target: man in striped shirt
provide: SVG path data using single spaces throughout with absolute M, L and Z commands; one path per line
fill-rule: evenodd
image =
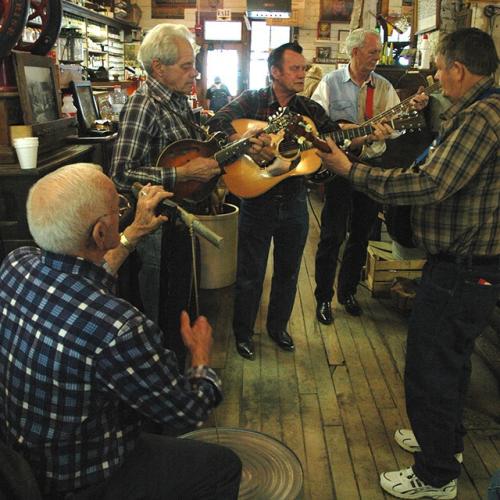
M 53 500 L 68 498 L 70 493 L 79 498 L 135 499 L 144 498 L 237 498 L 241 467 L 239 459 L 227 448 L 143 432 L 144 423 L 149 420 L 179 429 L 201 425 L 222 398 L 220 379 L 208 365 L 212 341 L 212 330 L 205 317 L 198 317 L 191 327 L 188 315 L 184 311 L 181 318 L 181 334 L 191 354 L 191 367 L 183 376 L 174 354 L 162 346 L 162 333 L 157 326 L 130 304 L 114 295 L 115 273 L 139 239 L 165 221 L 165 216 L 154 216 L 154 209 L 168 194 L 158 186 L 147 186 L 142 190 L 134 222 L 120 235 L 118 228 L 120 214 L 119 197 L 112 182 L 93 165 L 70 165 L 45 176 L 32 187 L 27 201 L 27 219 L 33 238 L 40 248 L 25 247 L 12 251 L 0 267 L 0 330 L 3 334 L 0 349 L 0 438 L 24 456 L 31 466 L 45 496 Z
M 401 429 L 396 432 L 396 441 L 406 450 L 415 452 L 415 464 L 411 468 L 381 474 L 380 482 L 383 489 L 400 498 L 455 498 L 462 457 L 464 429 L 462 422 L 463 407 L 471 369 L 471 356 L 475 340 L 487 324 L 497 302 L 500 289 L 500 158 L 499 150 L 500 118 L 500 94 L 494 83 L 493 75 L 498 67 L 498 57 L 493 40 L 489 35 L 475 28 L 459 30 L 444 37 L 437 50 L 436 66 L 443 93 L 454 103 L 444 114 L 437 147 L 430 152 L 424 164 L 414 168 L 385 170 L 351 162 L 331 141 L 332 154 L 319 154 L 328 168 L 349 179 L 355 189 L 361 190 L 377 201 L 412 206 L 411 222 L 415 242 L 427 252 L 428 257 L 409 324 L 405 374 L 406 407 L 413 430 Z

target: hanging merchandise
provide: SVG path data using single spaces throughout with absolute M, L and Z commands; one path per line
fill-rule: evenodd
M 424 34 L 422 40 L 420 50 L 421 55 L 420 60 L 419 69 L 429 69 L 430 67 L 430 55 L 431 57 L 430 48 L 430 42 L 427 34 Z

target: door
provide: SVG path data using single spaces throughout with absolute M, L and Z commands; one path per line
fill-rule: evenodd
M 242 70 L 241 43 L 228 43 L 221 42 L 213 44 L 213 48 L 209 47 L 206 53 L 206 61 L 205 88 L 209 88 L 214 82 L 215 77 L 220 77 L 222 83 L 228 87 L 232 97 L 237 96 L 242 90 Z

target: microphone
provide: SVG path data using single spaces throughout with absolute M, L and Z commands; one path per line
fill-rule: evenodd
M 176 203 L 169 199 L 163 199 L 158 205 L 157 212 L 171 217 L 178 215 L 183 222 L 187 227 L 192 228 L 195 233 L 205 239 L 217 248 L 221 248 L 223 242 L 223 238 L 203 224 L 197 217 L 186 210 Z M 140 193 L 144 186 L 138 182 L 134 182 L 132 186 L 132 192 L 136 199 L 139 197 Z

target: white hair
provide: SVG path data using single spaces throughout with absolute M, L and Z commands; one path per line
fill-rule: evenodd
M 27 201 L 27 218 L 29 228 L 34 240 L 42 249 L 56 253 L 75 255 L 81 250 L 87 247 L 92 224 L 109 209 L 110 197 L 106 183 L 112 182 L 103 174 L 100 165 L 86 163 L 75 163 L 61 168 L 43 177 L 31 187 Z
M 373 29 L 360 28 L 350 32 L 350 33 L 346 39 L 345 44 L 346 51 L 349 56 L 352 56 L 352 52 L 354 48 L 362 47 L 365 43 L 367 35 L 374 35 L 380 39 L 380 33 Z
M 192 35 L 184 25 L 180 25 L 167 23 L 163 23 L 156 26 L 147 33 L 140 47 L 138 54 L 138 59 L 147 73 L 151 76 L 152 70 L 152 62 L 155 58 L 166 65 L 171 65 L 175 63 L 179 56 L 179 51 L 177 41 L 183 39 L 187 41 L 192 45 L 194 43 Z

